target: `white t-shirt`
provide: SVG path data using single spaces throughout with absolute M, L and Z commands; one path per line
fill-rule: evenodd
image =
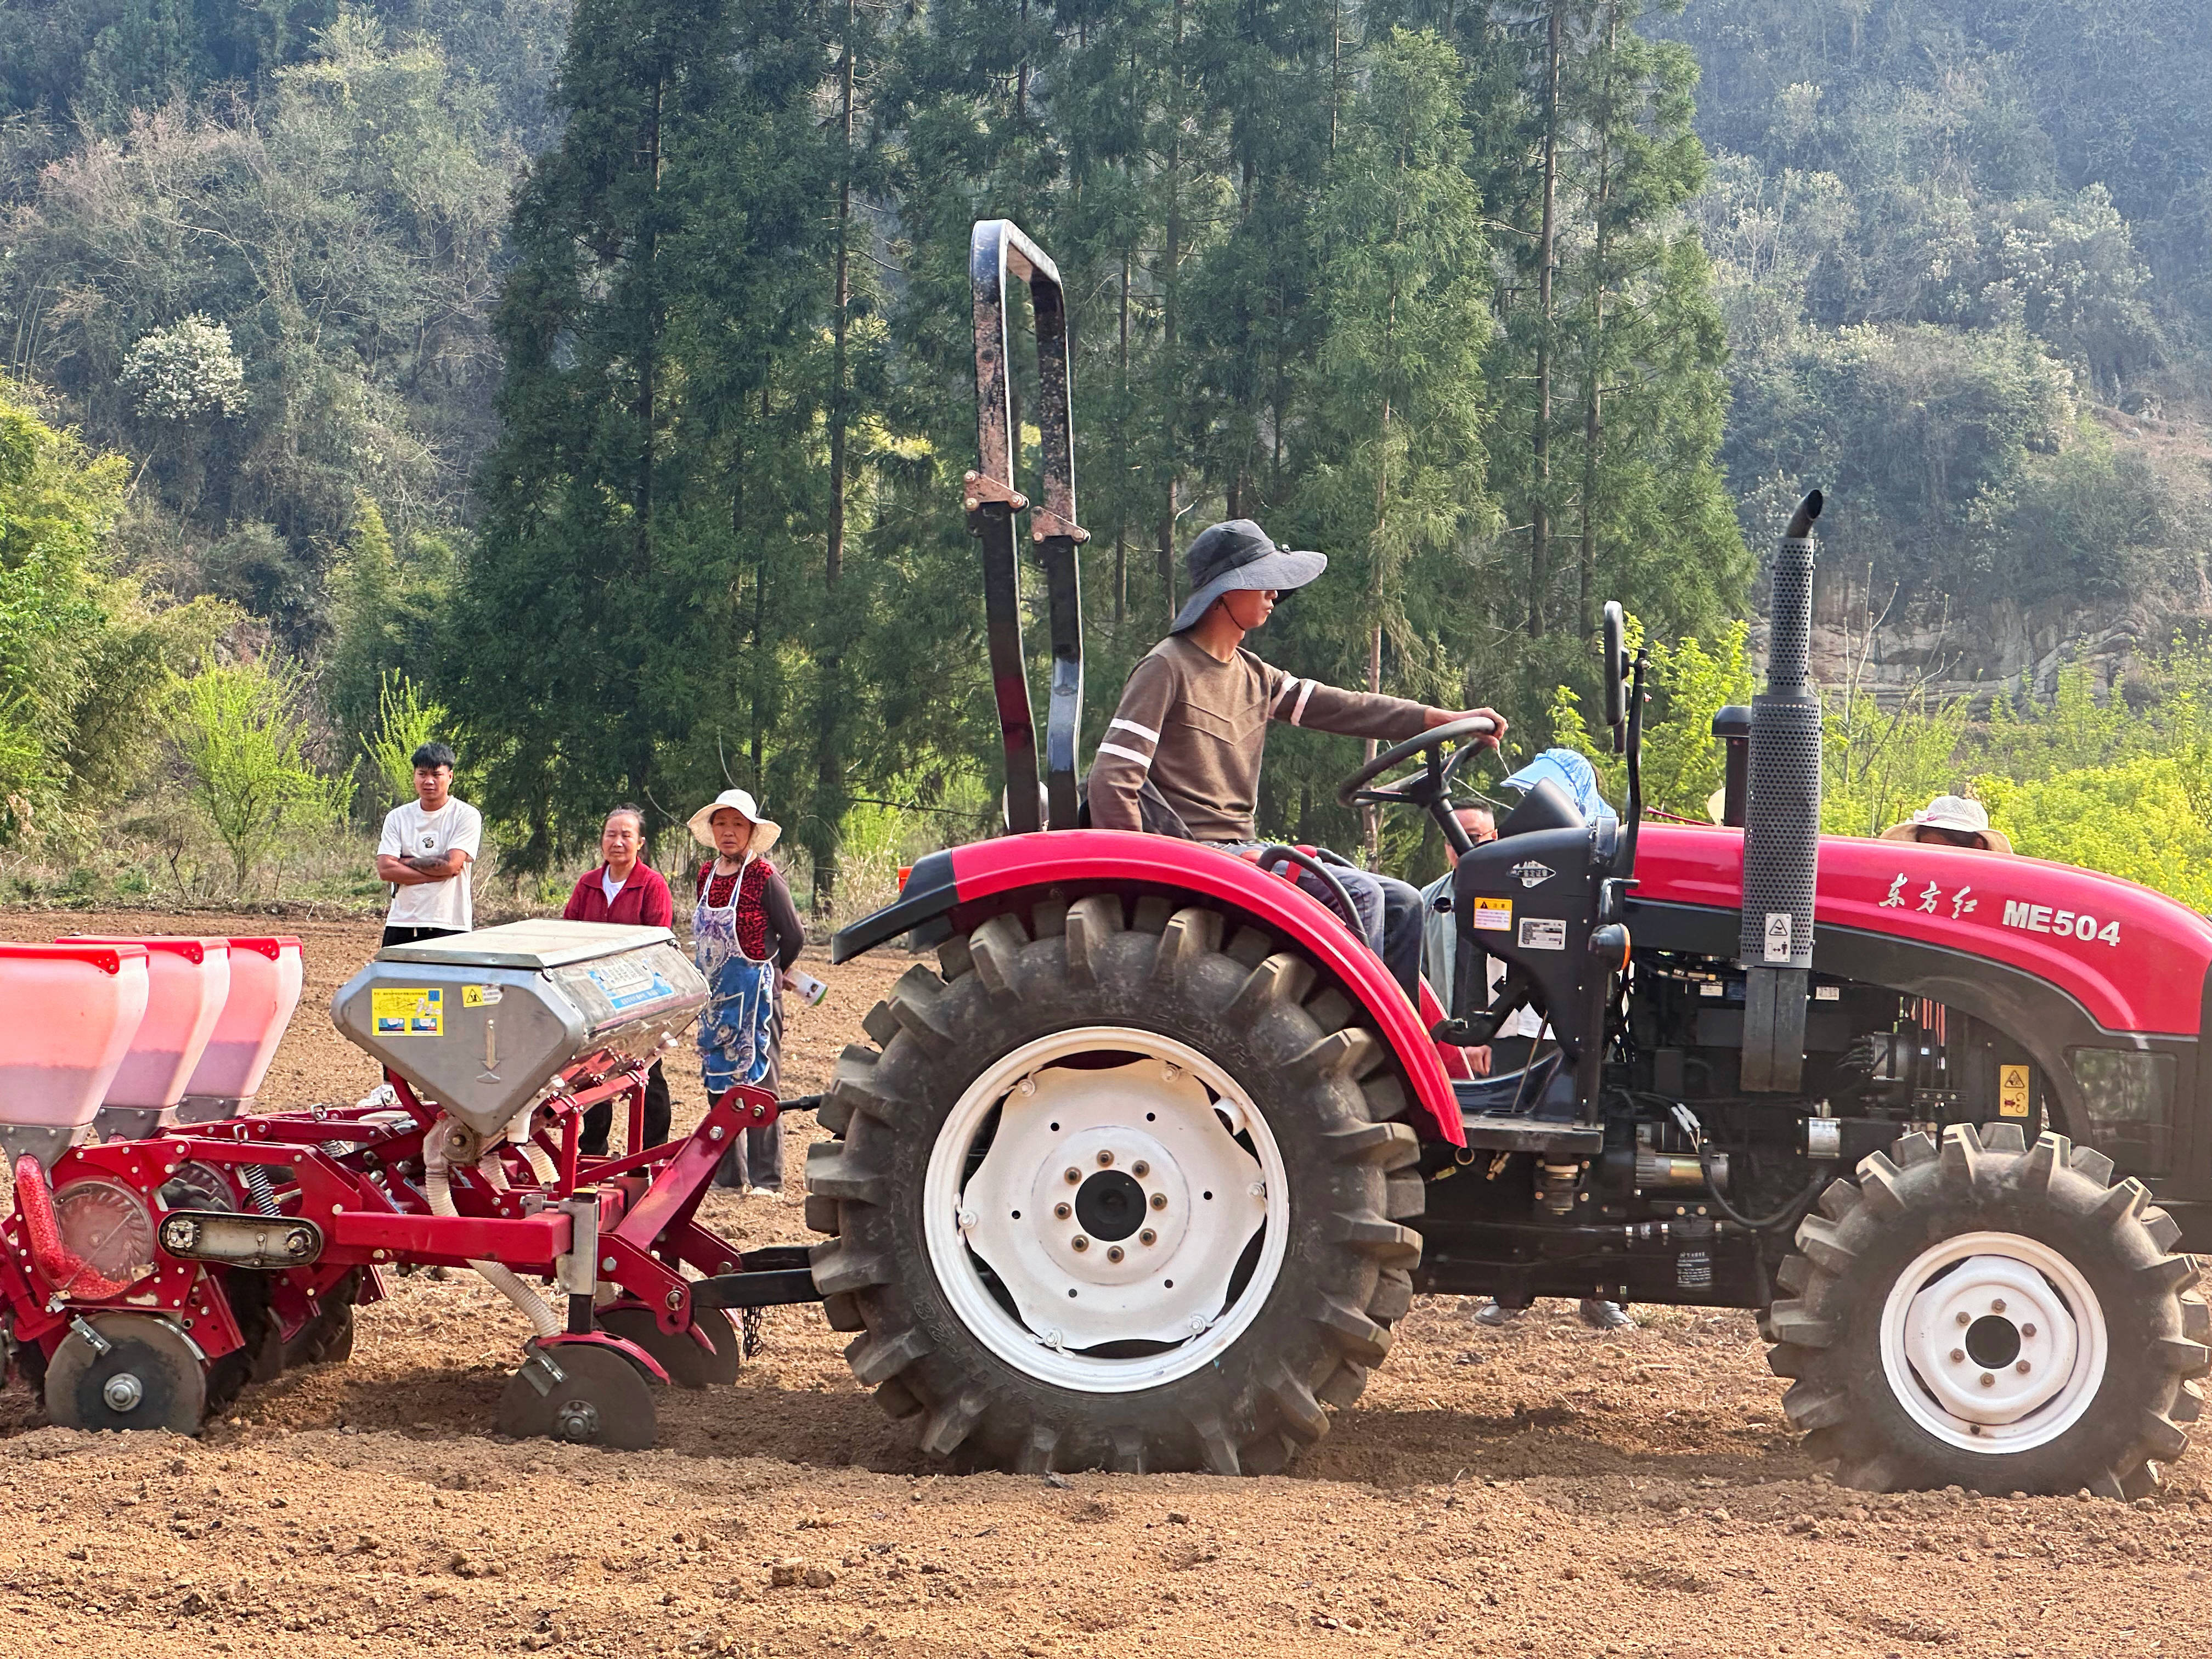
M 478 810 L 450 796 L 445 806 L 434 813 L 425 813 L 417 801 L 409 801 L 390 811 L 384 823 L 377 852 L 381 855 L 439 857 L 458 848 L 471 860 L 459 876 L 442 881 L 396 886 L 386 919 L 387 926 L 469 930 L 472 927 L 471 883 L 473 861 L 479 854 L 482 824 Z
M 613 876 L 611 869 L 604 869 L 602 875 L 602 888 L 607 902 L 611 907 L 626 884 L 627 878 L 618 878 Z

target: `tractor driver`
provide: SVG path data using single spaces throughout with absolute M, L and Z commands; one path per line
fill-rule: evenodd
M 1185 556 L 1191 591 L 1167 636 L 1135 665 L 1094 757 L 1087 791 L 1093 826 L 1165 834 L 1206 842 L 1233 854 L 1256 849 L 1255 805 L 1269 720 L 1394 743 L 1474 714 L 1492 720 L 1495 734 L 1481 741 L 1494 748 L 1507 723 L 1489 708 L 1453 712 L 1379 694 L 1347 691 L 1282 672 L 1242 647 L 1245 635 L 1267 623 L 1279 593 L 1304 586 L 1326 569 L 1325 555 L 1279 549 L 1253 520 L 1239 519 L 1215 525 L 1196 537 Z M 1412 999 L 1418 999 L 1422 911 L 1419 893 L 1407 884 L 1349 866 L 1334 869 L 1355 904 L 1366 939 Z M 1319 896 L 1325 890 L 1316 877 L 1302 873 L 1299 884 Z

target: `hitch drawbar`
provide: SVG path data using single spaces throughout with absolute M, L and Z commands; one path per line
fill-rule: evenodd
M 806 1246 L 770 1246 L 744 1251 L 745 1271 L 696 1280 L 690 1289 L 694 1307 L 748 1309 L 822 1301 L 809 1264 L 810 1252 Z

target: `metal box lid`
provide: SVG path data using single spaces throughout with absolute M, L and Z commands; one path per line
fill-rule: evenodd
M 446 937 L 387 947 L 379 951 L 374 960 L 386 963 L 424 963 L 542 971 L 675 940 L 666 927 L 606 924 L 551 919 L 525 921 Z

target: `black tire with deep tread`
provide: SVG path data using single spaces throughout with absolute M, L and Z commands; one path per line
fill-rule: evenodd
M 2111 1160 L 2052 1133 L 2027 1147 L 2018 1124 L 1948 1127 L 1941 1143 L 1917 1133 L 1862 1162 L 1857 1182 L 1836 1181 L 1797 1231 L 1799 1252 L 1784 1261 L 1777 1280 L 1791 1296 L 1771 1307 L 1771 1369 L 1792 1381 L 1784 1407 L 1814 1457 L 1835 1463 L 1838 1484 L 1873 1492 L 1958 1486 L 1988 1492 L 2072 1493 L 2083 1489 L 2112 1498 L 2142 1497 L 2157 1484 L 2151 1466 L 2179 1457 L 2203 1400 L 2190 1381 L 2212 1370 L 2212 1315 L 2192 1289 L 2199 1276 L 2194 1258 L 2172 1253 L 2180 1229 L 2134 1179 L 2113 1182 Z M 2019 1233 L 2063 1252 L 2087 1279 L 2105 1310 L 2112 1353 L 2098 1397 L 2074 1426 L 2053 1442 L 2014 1454 L 1978 1454 L 1943 1443 L 1921 1428 L 1896 1400 L 1881 1365 L 1880 1327 L 1882 1308 L 1897 1279 L 1925 1249 L 1946 1237 L 1981 1230 Z
M 1373 1034 L 1347 1022 L 1351 1006 L 1299 956 L 1208 909 L 1099 893 L 1067 903 L 1040 898 L 1028 921 L 1002 914 L 939 947 L 943 975 L 917 965 L 864 1022 L 879 1048 L 848 1048 L 817 1116 L 836 1138 L 809 1149 L 809 1219 L 835 1236 L 812 1255 L 830 1325 L 861 1334 L 847 1350 L 848 1364 L 894 1417 L 916 1419 L 926 1451 L 1022 1472 L 1085 1468 L 1273 1473 L 1329 1429 L 1328 1406 L 1349 1406 L 1391 1345 L 1392 1326 L 1409 1308 L 1420 1237 L 1399 1222 L 1421 1210 L 1417 1137 L 1400 1121 L 1407 1101 Z M 1182 1040 L 1224 1067 L 1249 1091 L 1277 1140 L 1291 1181 L 1291 1237 L 1281 1273 L 1249 1328 L 1214 1364 L 1162 1387 L 1132 1395 L 1088 1395 L 1056 1387 L 1011 1368 L 960 1323 L 938 1285 L 923 1238 L 921 1194 L 939 1127 L 973 1079 L 1007 1051 L 1049 1033 L 1089 1024 L 1140 1027 Z

